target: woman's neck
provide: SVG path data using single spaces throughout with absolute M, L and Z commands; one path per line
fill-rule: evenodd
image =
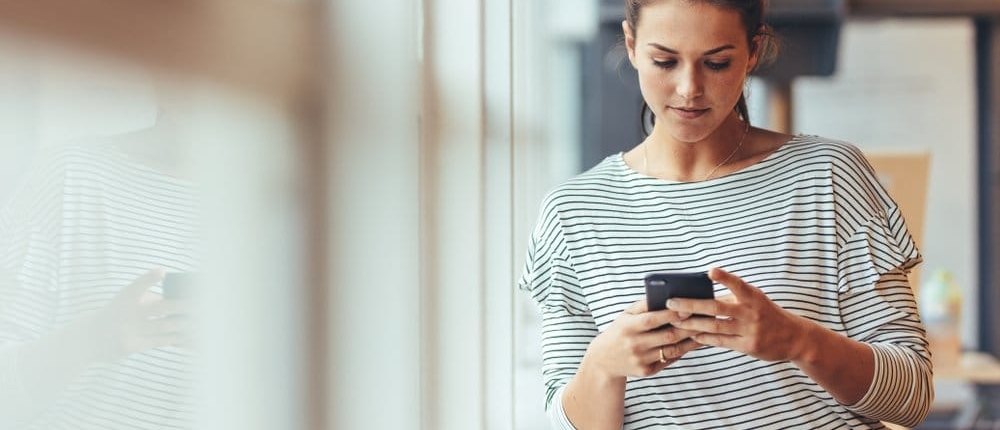
M 658 124 L 653 131 L 641 144 L 643 173 L 655 177 L 686 182 L 707 180 L 725 171 L 724 167 L 744 158 L 746 141 L 752 131 L 748 124 L 734 114 L 729 117 L 714 131 L 700 141 L 688 142 L 677 139 L 666 125 Z

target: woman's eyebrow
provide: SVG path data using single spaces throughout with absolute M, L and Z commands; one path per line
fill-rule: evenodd
M 728 49 L 735 49 L 735 46 L 731 45 L 724 45 L 719 47 L 711 49 L 706 51 L 702 54 L 703 56 L 712 55 Z M 673 54 L 679 54 L 679 52 L 675 50 L 659 44 L 651 42 L 647 44 L 647 45 L 666 52 Z

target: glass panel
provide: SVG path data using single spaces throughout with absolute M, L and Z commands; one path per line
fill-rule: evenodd
M 9 36 L 0 48 L 0 133 L 3 167 L 0 221 L 0 381 L 0 428 L 138 429 L 304 428 L 304 349 L 302 309 L 305 291 L 301 253 L 304 241 L 297 147 L 290 118 L 266 100 L 248 98 L 189 79 L 169 78 L 133 64 Z

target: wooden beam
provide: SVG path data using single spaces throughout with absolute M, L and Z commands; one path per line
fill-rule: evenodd
M 794 133 L 793 112 L 793 96 L 791 82 L 782 80 L 766 80 L 768 108 L 769 128 L 784 133 Z
M 848 7 L 848 13 L 852 16 L 871 16 L 875 17 L 914 16 L 1000 16 L 1000 1 L 992 0 L 849 0 Z
M 310 53 L 311 24 L 321 19 L 313 10 L 316 2 L 300 1 L 246 0 L 238 2 L 227 0 L 74 0 L 0 0 L 0 27 L 37 39 L 104 55 L 109 55 L 183 76 L 205 78 L 232 86 L 241 91 L 282 97 L 302 92 L 313 69 L 315 58 Z

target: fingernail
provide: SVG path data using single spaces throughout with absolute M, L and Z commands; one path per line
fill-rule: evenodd
M 667 308 L 672 308 L 676 306 L 676 301 L 672 299 L 668 299 L 666 303 Z

